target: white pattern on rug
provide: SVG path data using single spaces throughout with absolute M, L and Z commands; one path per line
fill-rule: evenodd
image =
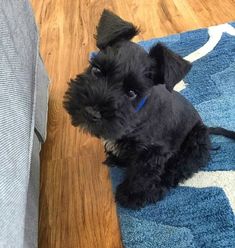
M 229 201 L 232 209 L 235 214 L 235 171 L 211 171 L 209 172 L 201 171 L 197 173 L 192 177 L 183 183 L 179 186 L 184 186 L 200 188 L 207 187 L 219 187 L 223 189 Z

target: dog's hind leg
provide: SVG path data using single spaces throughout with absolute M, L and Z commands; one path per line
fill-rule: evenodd
M 162 181 L 161 179 L 162 184 L 168 188 L 172 187 L 176 187 L 179 183 L 190 177 L 202 167 L 206 165 L 209 161 L 210 157 L 211 144 L 209 136 L 209 131 L 207 127 L 201 123 L 197 123 L 188 135 L 183 143 L 182 143 L 180 151 L 174 156 L 167 161 L 164 174 L 162 176 Z
M 128 167 L 126 178 L 117 188 L 116 195 L 116 200 L 123 206 L 128 208 L 137 209 L 145 206 L 146 204 L 153 203 L 162 199 L 169 188 L 177 186 L 178 183 L 190 177 L 209 161 L 210 148 L 211 148 L 208 129 L 202 123 L 198 123 L 192 130 L 186 138 L 181 147 L 180 151 L 176 155 L 162 154 L 155 150 L 146 152 L 139 156 L 137 160 Z

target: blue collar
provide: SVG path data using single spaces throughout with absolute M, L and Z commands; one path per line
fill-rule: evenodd
M 148 96 L 146 96 L 142 98 L 138 104 L 135 110 L 135 113 L 139 112 L 144 106 L 148 98 Z

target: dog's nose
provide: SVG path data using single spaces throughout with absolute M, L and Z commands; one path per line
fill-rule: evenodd
M 94 120 L 95 120 L 101 119 L 101 113 L 93 108 L 94 107 L 88 106 L 86 107 L 85 108 L 86 113 L 90 116 L 88 117 L 90 117 Z

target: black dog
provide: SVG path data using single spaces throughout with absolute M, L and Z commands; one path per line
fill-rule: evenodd
M 171 51 L 162 44 L 158 44 L 152 47 L 149 53 L 138 45 L 130 41 L 138 32 L 137 28 L 130 23 L 124 21 L 109 11 L 104 10 L 97 28 L 97 46 L 100 50 L 96 56 L 92 59 L 87 70 L 70 82 L 69 87 L 65 95 L 64 105 L 71 117 L 73 126 L 79 126 L 93 135 L 106 140 L 106 150 L 107 158 L 105 162 L 109 165 L 116 165 L 126 167 L 126 178 L 123 183 L 118 186 L 116 194 L 116 199 L 122 206 L 135 209 L 159 200 L 170 187 L 174 187 L 180 182 L 188 178 L 209 162 L 211 146 L 209 136 L 209 132 L 235 138 L 234 132 L 219 128 L 210 129 L 205 126 L 195 108 L 182 96 L 173 90 L 174 86 L 187 74 L 191 67 L 190 63 Z

